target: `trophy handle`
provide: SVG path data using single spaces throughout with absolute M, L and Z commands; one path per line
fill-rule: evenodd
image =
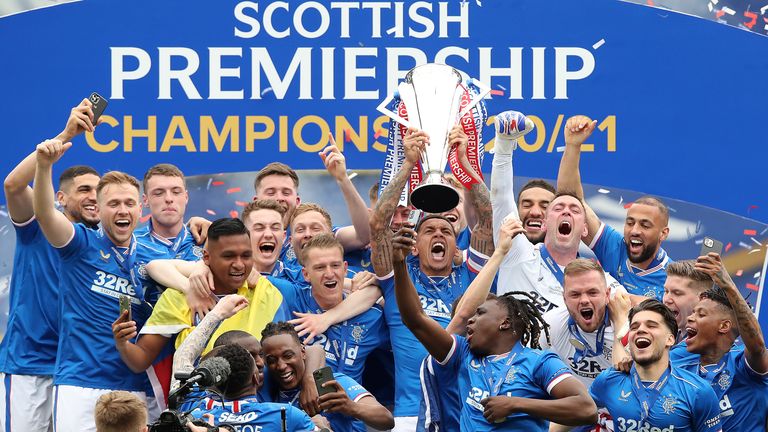
M 412 126 L 410 122 L 391 110 L 386 107 L 396 99 L 394 94 L 382 101 L 378 106 L 376 110 L 386 115 L 401 124 L 407 128 L 411 128 Z
M 469 111 L 483 99 L 491 92 L 491 88 L 478 80 L 470 79 L 468 82 L 469 83 L 473 84 L 481 90 L 459 114 L 457 118 L 460 119 L 464 117 Z

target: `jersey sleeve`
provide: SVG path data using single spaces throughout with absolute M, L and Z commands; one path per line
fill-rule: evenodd
M 281 278 L 270 276 L 266 278 L 279 290 L 283 297 L 283 301 L 287 308 L 292 311 L 304 312 L 306 311 L 301 310 L 299 301 L 301 288 L 296 284 L 291 281 Z
M 353 402 L 357 402 L 362 398 L 371 394 L 363 386 L 349 376 L 342 374 L 334 374 L 334 377 L 338 383 L 342 386 L 349 397 Z
M 534 373 L 534 380 L 539 387 L 546 390 L 547 393 L 551 393 L 551 390 L 558 384 L 568 377 L 572 376 L 570 370 L 557 355 L 549 351 L 543 351 Z
M 435 359 L 436 365 L 440 368 L 456 371 L 460 368 L 463 360 L 469 355 L 469 345 L 464 337 L 456 335 L 452 335 L 453 340 L 453 344 L 449 352 L 444 359 L 441 360 Z
M 589 388 L 589 393 L 595 403 L 597 407 L 605 407 L 605 398 L 606 380 L 608 371 L 607 370 L 600 373 L 595 379 Z
M 592 242 L 589 246 L 593 251 L 603 267 L 607 269 L 617 269 L 621 255 L 621 250 L 624 246 L 624 241 L 623 234 L 602 222 Z
M 290 405 L 286 407 L 287 411 L 287 422 L 289 426 L 288 431 L 291 432 L 293 431 L 298 432 L 314 431 L 318 430 L 307 414 L 303 411 Z
M 512 154 L 502 154 L 496 153 L 493 158 L 492 165 L 490 194 L 492 207 L 493 237 L 494 243 L 498 244 L 500 228 L 505 217 L 509 216 L 520 219 L 515 200 L 513 184 L 514 180 Z
M 394 272 L 390 272 L 388 275 L 381 277 L 377 277 L 382 294 L 384 298 L 388 298 L 388 296 L 392 296 L 394 299 Z
M 89 236 L 88 228 L 81 224 L 73 224 L 74 230 L 73 236 L 67 244 L 57 249 L 62 259 L 66 261 L 81 255 L 88 249 L 88 246 L 92 240 Z M 104 253 L 113 253 L 110 251 L 100 251 Z
M 185 330 L 192 331 L 191 313 L 183 294 L 173 289 L 168 289 L 162 294 L 145 325 L 141 329 L 140 334 L 157 334 L 170 337 Z M 177 345 L 181 344 L 182 338 L 177 339 Z
M 720 412 L 718 399 L 713 389 L 708 385 L 698 392 L 694 404 L 693 411 L 694 431 L 699 432 L 720 432 L 722 427 L 720 420 Z
M 34 216 L 25 222 L 18 223 L 11 220 L 13 226 L 16 233 L 17 242 L 21 244 L 27 245 L 35 242 L 39 235 L 42 235 L 41 230 L 36 218 Z

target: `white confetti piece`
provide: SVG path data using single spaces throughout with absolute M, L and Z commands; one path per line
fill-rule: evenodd
M 8 214 L 6 211 L 2 210 L 0 210 L 0 215 L 7 218 Z
M 561 153 L 565 151 L 565 146 L 560 146 L 556 148 L 556 151 L 559 153 Z
M 759 251 L 759 249 L 753 249 L 749 251 L 748 254 L 751 254 Z
M 497 84 L 497 87 L 504 91 L 508 90 L 503 86 L 499 84 Z
M 735 15 L 735 11 L 732 9 L 726 6 L 724 6 L 721 10 L 725 13 L 726 13 L 732 16 Z
M 762 272 L 759 272 L 755 273 L 753 277 L 754 279 L 758 279 L 760 277 L 761 273 Z
M 609 190 L 602 188 L 598 189 L 598 192 L 604 194 L 609 194 L 610 192 Z
M 743 242 L 739 242 L 739 246 L 740 246 L 746 249 L 751 249 L 751 247 L 747 244 Z
M 213 178 L 209 178 L 208 182 L 207 183 L 206 190 L 209 190 L 212 183 Z
M 752 241 L 758 245 L 758 246 L 762 247 L 763 245 L 757 240 L 753 237 L 750 237 L 751 241 Z
M 697 239 L 699 240 L 695 240 L 694 243 L 697 245 L 699 245 L 703 243 L 703 239 Z
M 263 96 L 267 94 L 268 93 L 273 91 L 272 87 L 267 87 L 261 92 L 261 96 Z
M 600 48 L 604 43 L 605 45 L 605 39 L 602 39 L 593 44 L 592 48 L 596 50 L 596 49 Z

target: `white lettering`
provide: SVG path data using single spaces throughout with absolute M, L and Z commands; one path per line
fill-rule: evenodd
M 258 3 L 249 1 L 244 1 L 237 4 L 234 11 L 235 19 L 251 28 L 246 31 L 241 30 L 237 27 L 234 28 L 234 36 L 241 38 L 252 38 L 258 35 L 260 28 L 260 24 L 256 18 L 246 14 L 244 10 L 250 9 L 258 13 Z
M 567 85 L 569 80 L 580 80 L 589 77 L 594 70 L 595 66 L 595 60 L 593 55 L 589 50 L 579 47 L 555 47 L 555 99 L 568 99 Z M 577 70 L 568 70 L 568 57 L 579 57 L 582 61 L 582 67 Z
M 232 56 L 242 58 L 242 48 L 238 47 L 213 48 L 209 48 L 209 99 L 243 99 L 244 90 L 222 90 L 221 82 L 223 77 L 229 77 L 240 78 L 240 67 L 226 68 L 221 66 L 222 57 L 227 56 Z
M 373 47 L 354 47 L 350 48 L 344 47 L 345 59 L 345 93 L 344 98 L 348 100 L 355 99 L 379 99 L 379 90 L 367 90 L 369 91 L 358 90 L 357 83 L 358 78 L 364 78 L 366 77 L 375 78 L 376 74 L 376 67 L 360 68 L 357 67 L 357 61 L 358 57 L 367 56 L 377 57 L 377 48 Z
M 192 81 L 191 76 L 199 69 L 200 61 L 197 52 L 189 48 L 181 47 L 161 47 L 159 50 L 159 90 L 158 99 L 164 100 L 168 99 L 172 99 L 171 92 L 171 81 L 178 81 L 185 93 L 187 99 L 202 99 L 197 89 Z M 176 70 L 172 69 L 172 58 L 179 57 L 186 60 L 186 67 Z
M 300 35 L 307 38 L 312 39 L 320 37 L 326 33 L 330 24 L 330 17 L 327 9 L 321 4 L 314 1 L 302 3 L 296 10 L 294 14 L 293 21 L 294 26 Z M 309 31 L 304 27 L 303 20 L 303 13 L 310 8 L 316 10 L 320 15 L 320 26 L 314 31 Z
M 283 99 L 296 72 L 300 67 L 299 78 L 300 86 L 299 95 L 299 99 L 311 99 L 311 48 L 305 47 L 297 49 L 287 70 L 283 78 L 281 79 L 272 61 L 267 49 L 263 47 L 251 47 L 252 59 L 252 92 L 251 99 L 261 99 L 261 71 L 262 68 L 277 99 Z
M 142 49 L 135 47 L 111 47 L 111 92 L 110 99 L 124 99 L 123 90 L 123 83 L 127 80 L 137 80 L 147 75 L 151 68 L 151 60 L 149 54 Z M 139 62 L 135 70 L 125 70 L 125 57 L 134 57 Z

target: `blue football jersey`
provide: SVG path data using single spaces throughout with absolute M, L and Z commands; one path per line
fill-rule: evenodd
M 660 248 L 657 255 L 647 269 L 641 269 L 634 266 L 629 260 L 625 240 L 622 233 L 603 223 L 590 246 L 603 267 L 616 279 L 623 285 L 630 294 L 654 298 L 661 301 L 664 293 L 664 284 L 666 280 L 666 268 L 671 261 L 664 250 Z
M 395 360 L 395 416 L 417 416 L 421 399 L 419 373 L 421 361 L 428 355 L 426 349 L 403 323 L 396 301 L 394 289 L 394 277 L 392 273 L 388 278 L 380 280 L 380 287 L 385 299 L 384 311 Z M 464 264 L 454 267 L 450 276 L 439 278 L 431 278 L 420 272 L 418 259 L 412 259 L 407 262 L 409 275 L 418 293 L 424 312 L 444 328 L 450 323 L 452 303 L 464 293 L 476 275 Z
M 699 362 L 699 355 L 675 366 L 697 374 L 710 384 L 719 400 L 720 416 L 723 431 L 761 432 L 765 430 L 765 420 L 768 413 L 768 374 L 760 375 L 752 370 L 744 358 L 744 345 L 736 345 L 715 365 L 701 366 Z
M 343 256 L 348 265 L 348 269 L 356 273 L 363 271 L 374 272 L 374 270 L 371 261 L 371 251 L 370 247 L 365 247 L 367 248 L 351 251 Z
M 5 334 L 0 345 L 0 371 L 7 374 L 40 375 L 51 376 L 54 372 L 58 343 L 59 295 L 59 255 L 45 238 L 36 219 L 33 218 L 22 224 L 14 224 L 16 240 L 12 273 L 9 286 L 10 291 L 8 320 Z
M 286 432 L 301 432 L 317 430 L 308 415 L 298 408 L 285 404 L 260 402 L 256 396 L 230 401 L 220 401 L 219 397 L 207 398 L 190 414 L 195 418 L 200 419 L 206 414 L 213 414 L 215 426 L 224 424 L 233 426 L 238 431 L 265 431 L 282 431 L 282 411 L 285 410 L 286 424 Z
M 61 259 L 61 265 L 68 270 L 61 273 L 60 285 L 61 307 L 61 322 L 58 355 L 53 384 L 70 385 L 90 388 L 135 391 L 144 391 L 149 388 L 146 373 L 133 373 L 124 362 L 115 347 L 111 326 L 120 313 L 118 296 L 125 295 L 132 297 L 132 318 L 140 329 L 152 311 L 143 300 L 143 291 L 138 278 L 136 261 L 137 249 L 143 247 L 133 238 L 129 248 L 117 248 L 102 230 L 91 230 L 80 224 L 74 224 L 74 237 L 68 244 L 58 249 Z
M 334 432 L 366 432 L 366 425 L 361 421 L 339 413 L 322 413 L 323 416 L 327 418 Z M 334 373 L 335 380 L 342 386 L 349 397 L 354 403 L 364 397 L 370 395 L 368 391 L 353 379 L 341 373 Z M 297 388 L 289 391 L 279 391 L 277 395 L 276 402 L 287 404 L 300 408 L 299 403 L 299 393 L 300 389 Z
M 309 344 L 319 344 L 324 348 L 326 355 L 326 364 L 331 367 L 334 372 L 345 374 L 359 383 L 362 379 L 365 361 L 369 354 L 386 341 L 388 337 L 381 306 L 375 305 L 367 311 L 341 323 L 333 325 L 312 341 L 304 341 Z M 319 314 L 324 312 L 312 295 L 312 289 L 310 285 L 299 285 L 276 279 L 268 278 L 280 291 L 289 310 L 307 313 Z
M 469 248 L 471 240 L 471 231 L 469 227 L 465 227 L 457 236 L 456 240 L 456 244 L 457 248 L 463 251 L 467 250 Z
M 658 382 L 649 384 L 641 382 L 633 367 L 630 375 L 611 368 L 598 375 L 589 390 L 598 408 L 606 407 L 612 418 L 614 430 L 619 432 L 642 431 L 681 432 L 716 432 L 721 430 L 718 404 L 716 395 L 707 382 L 697 375 L 672 365 Z
M 145 246 L 137 250 L 137 261 L 139 275 L 145 294 L 145 300 L 154 306 L 165 288 L 150 278 L 145 269 L 146 264 L 156 259 L 178 259 L 188 261 L 197 261 L 203 258 L 203 248 L 196 243 L 193 236 L 185 225 L 175 239 L 166 239 L 156 234 L 152 229 L 152 219 L 145 226 L 136 230 L 135 234 L 137 241 Z
M 511 397 L 521 397 L 535 399 L 552 399 L 549 395 L 552 389 L 563 380 L 572 376 L 567 366 L 553 352 L 529 349 L 517 343 L 509 353 L 485 357 L 475 356 L 470 350 L 469 345 L 464 337 L 454 335 L 454 344 L 447 358 L 441 362 L 441 366 L 457 375 L 461 405 L 460 425 L 462 431 L 547 431 L 549 426 L 548 421 L 521 413 L 514 413 L 501 422 L 490 424 L 483 416 L 484 408 L 480 402 L 486 398 L 499 395 Z
M 288 268 L 301 270 L 301 265 L 298 261 L 297 255 L 292 246 L 291 241 L 291 231 L 290 227 L 286 227 L 286 238 L 281 249 L 279 260 Z M 332 232 L 334 236 L 340 227 L 333 226 L 332 228 Z
M 451 369 L 440 366 L 431 355 L 425 359 L 420 373 L 421 391 L 424 396 L 420 406 L 416 432 L 458 431 L 462 404 L 459 393 L 458 375 Z

